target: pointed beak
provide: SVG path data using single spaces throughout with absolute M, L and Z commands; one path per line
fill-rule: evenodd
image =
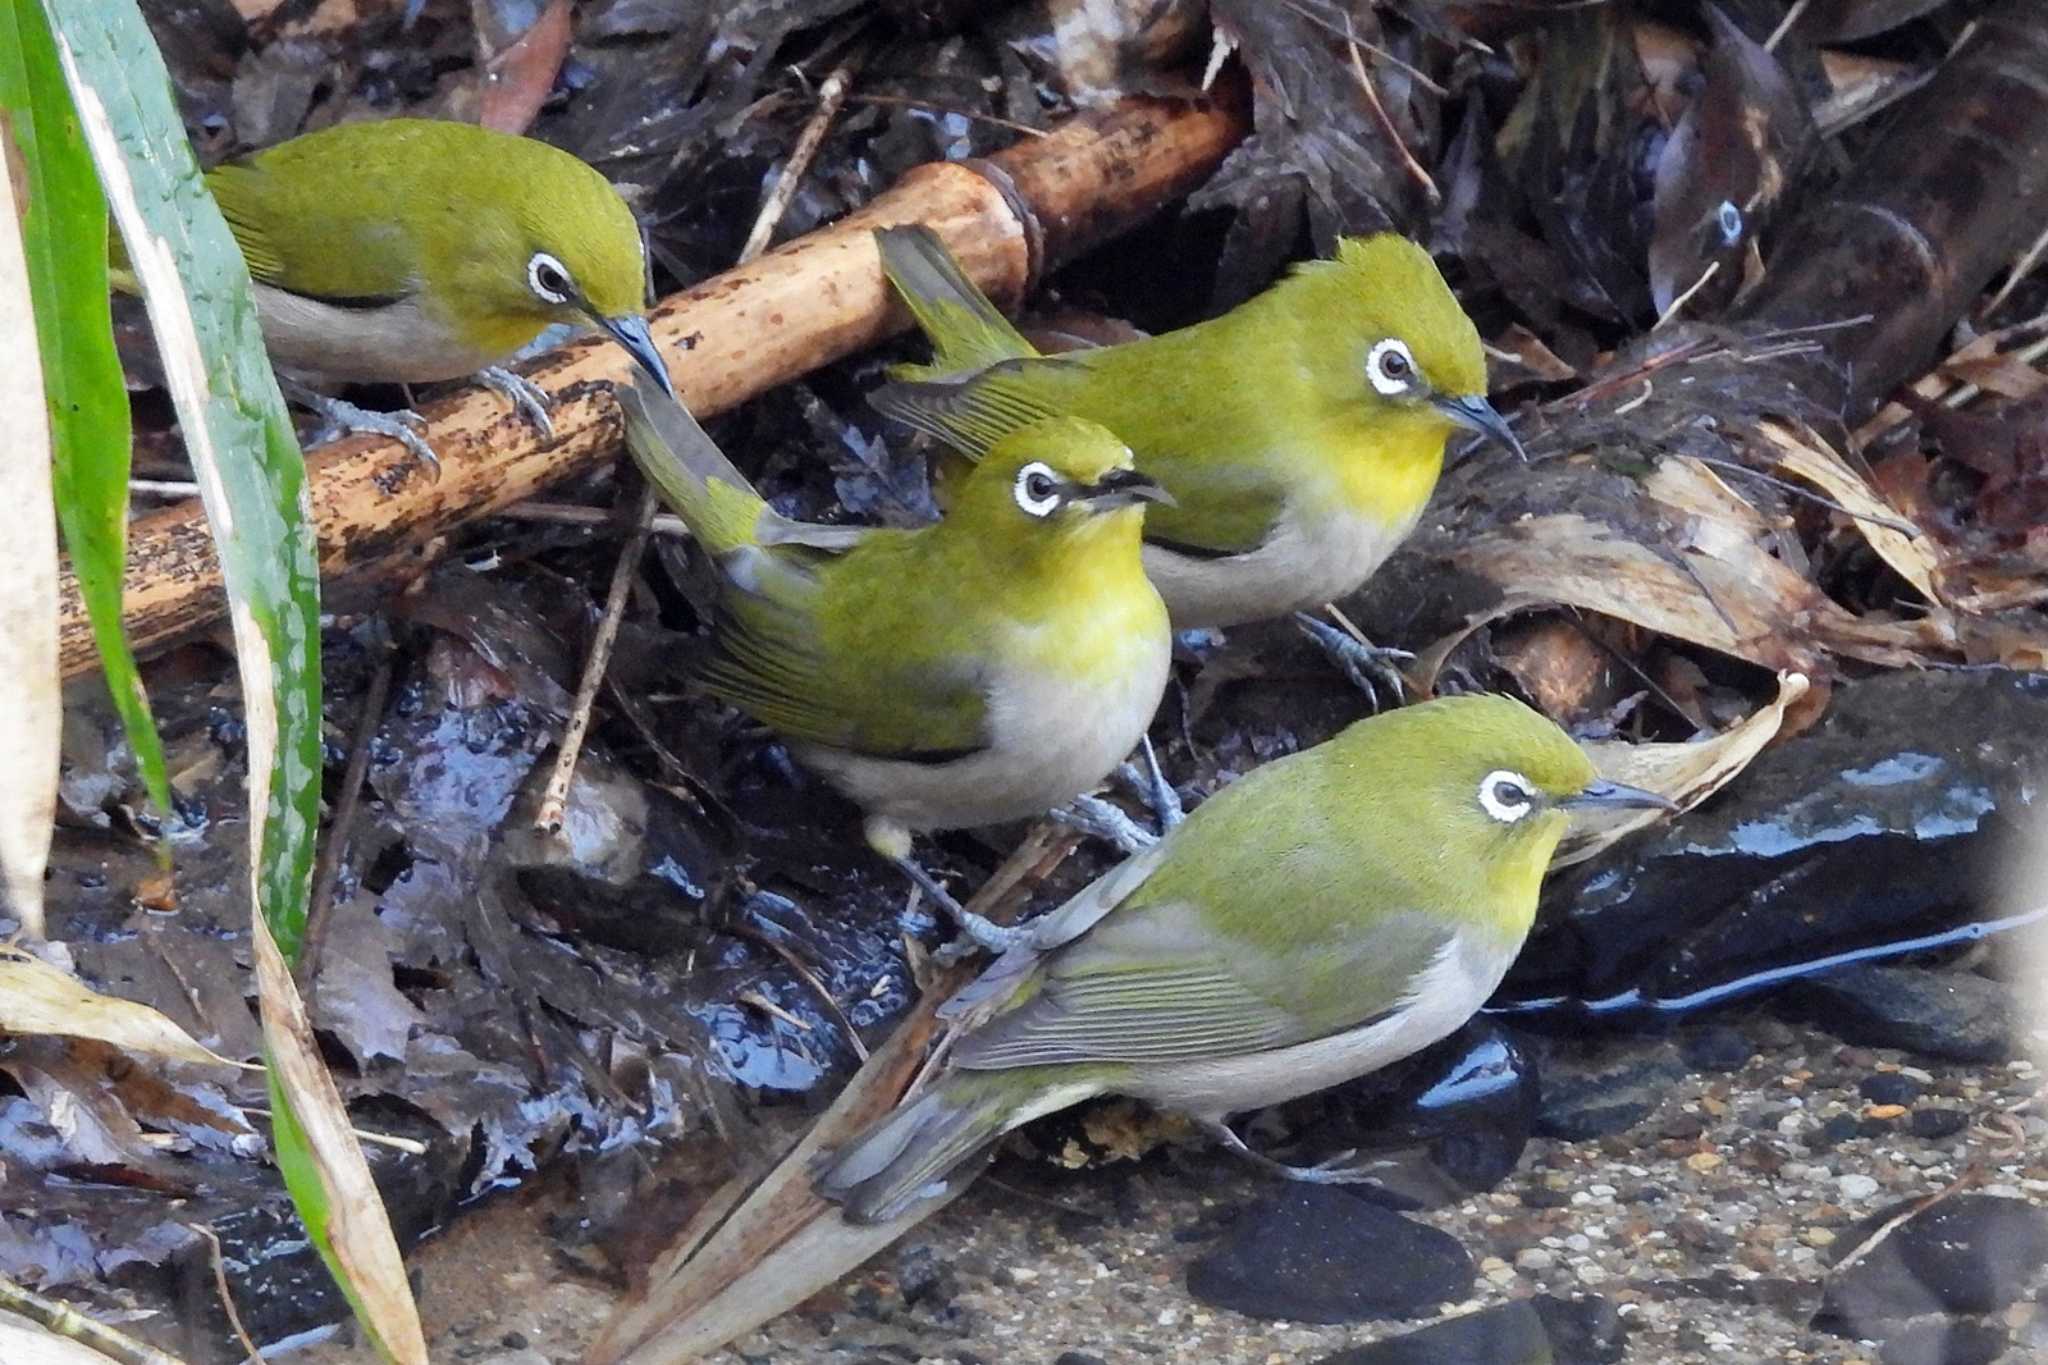
M 1147 502 L 1168 506 L 1177 505 L 1175 500 L 1163 487 L 1146 475 L 1131 469 L 1115 469 L 1084 490 L 1083 496 L 1097 508 L 1107 510 Z
M 1432 406 L 1455 424 L 1478 433 L 1505 447 L 1526 463 L 1529 458 L 1510 426 L 1483 394 L 1457 396 L 1441 395 L 1430 400 Z
M 628 314 L 615 317 L 594 316 L 594 321 L 622 347 L 671 399 L 677 395 L 666 366 L 656 346 L 644 317 Z
M 1613 809 L 1643 808 L 1678 813 L 1681 808 L 1661 795 L 1644 789 L 1605 779 L 1597 779 L 1576 795 L 1562 800 L 1559 805 L 1568 809 L 1600 808 Z

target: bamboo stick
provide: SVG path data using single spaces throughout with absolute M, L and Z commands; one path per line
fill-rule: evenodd
M 649 320 L 678 388 L 699 415 L 713 414 L 881 340 L 908 325 L 881 272 L 871 230 L 893 224 L 922 221 L 937 230 L 971 275 L 999 301 L 1020 298 L 1039 273 L 1128 228 L 1199 184 L 1247 130 L 1241 90 L 1198 104 L 1138 98 L 1083 116 L 983 161 L 922 165 L 849 217 L 663 300 Z M 355 436 L 321 448 L 309 458 L 308 495 L 326 577 L 346 575 L 398 554 L 422 557 L 451 529 L 533 496 L 549 485 L 614 456 L 622 434 L 608 385 L 628 377 L 630 362 L 609 343 L 585 340 L 552 353 L 527 368 L 528 376 L 555 395 L 555 440 L 546 443 L 493 392 L 473 387 L 427 407 L 427 437 L 443 460 L 437 483 L 393 441 Z M 139 654 L 203 633 L 226 614 L 219 570 L 202 511 L 189 501 L 148 513 L 132 523 L 123 619 Z M 67 679 L 98 667 L 86 617 L 67 566 L 63 581 L 62 664 Z

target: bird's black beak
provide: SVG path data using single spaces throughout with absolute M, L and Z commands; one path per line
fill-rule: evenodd
M 1169 506 L 1177 505 L 1175 499 L 1156 481 L 1134 469 L 1115 469 L 1084 489 L 1082 496 L 1099 509 L 1110 509 L 1146 502 Z
M 1483 435 L 1505 447 L 1526 463 L 1528 456 L 1512 429 L 1484 395 L 1473 394 L 1460 396 L 1440 395 L 1430 400 L 1432 406 L 1454 423 Z
M 672 399 L 677 396 L 666 366 L 656 346 L 644 317 L 632 313 L 615 317 L 594 316 L 597 324 L 617 342 L 660 387 Z
M 1562 800 L 1559 805 L 1565 808 L 1654 809 L 1677 814 L 1680 809 L 1675 803 L 1654 792 L 1606 779 L 1596 779 L 1577 794 Z

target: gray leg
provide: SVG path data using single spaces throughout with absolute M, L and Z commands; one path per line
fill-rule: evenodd
M 1031 932 L 1028 928 L 999 925 L 983 916 L 965 909 L 940 882 L 910 857 L 892 859 L 911 881 L 954 922 L 960 931 L 961 938 L 942 947 L 937 955 L 943 965 L 964 959 L 977 949 L 996 955 L 1031 940 Z
M 1157 843 L 1157 837 L 1141 827 L 1114 804 L 1085 793 L 1049 813 L 1052 818 L 1090 835 L 1111 842 L 1127 855 L 1144 851 Z
M 348 433 L 373 434 L 397 440 L 439 480 L 440 463 L 434 451 L 419 433 L 426 425 L 424 417 L 409 409 L 381 412 L 372 411 L 321 392 L 299 381 L 280 375 L 280 387 L 288 398 L 315 412 L 325 425 L 316 435 L 315 444 Z
M 1295 613 L 1295 619 L 1300 628 L 1340 667 L 1355 687 L 1364 692 L 1376 711 L 1381 706 L 1374 678 L 1388 685 L 1397 704 L 1403 696 L 1404 682 L 1397 665 L 1415 658 L 1409 651 L 1363 643 L 1309 613 Z
M 1266 1171 L 1292 1181 L 1321 1184 L 1352 1184 L 1371 1183 L 1372 1177 L 1361 1169 L 1344 1165 L 1356 1157 L 1355 1149 L 1341 1152 L 1313 1166 L 1301 1167 L 1286 1164 L 1252 1151 L 1227 1124 L 1219 1120 L 1197 1120 L 1202 1129 L 1226 1149 Z
M 545 391 L 528 379 L 502 367 L 492 366 L 478 372 L 476 378 L 481 383 L 502 395 L 539 431 L 544 440 L 554 440 L 554 431 L 550 416 L 552 399 Z
M 1169 832 L 1185 820 L 1185 809 L 1176 791 L 1165 777 L 1150 737 L 1142 736 L 1140 750 L 1145 760 L 1142 772 L 1135 763 L 1127 761 L 1119 766 L 1117 776 L 1151 808 L 1160 823 L 1162 832 Z

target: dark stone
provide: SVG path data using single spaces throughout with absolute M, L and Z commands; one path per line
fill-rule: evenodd
M 515 1330 L 506 1332 L 501 1339 L 501 1346 L 511 1350 L 526 1350 L 530 1345 L 529 1339 L 521 1332 Z
M 1838 1114 L 1830 1118 L 1817 1130 L 1807 1136 L 1805 1145 L 1814 1150 L 1827 1150 L 1862 1134 L 1862 1122 L 1859 1116 L 1852 1114 Z
M 1528 1301 L 1516 1301 L 1500 1306 L 1454 1317 L 1425 1328 L 1320 1358 L 1314 1365 L 1522 1365 L 1527 1361 L 1551 1359 L 1561 1362 L 1566 1358 L 1549 1353 L 1544 1320 Z
M 1055 1360 L 1054 1365 L 1107 1365 L 1102 1357 L 1090 1353 L 1079 1351 L 1068 1351 L 1063 1353 Z
M 1538 1135 L 1573 1141 L 1582 1141 L 1622 1132 L 1644 1121 L 1658 1109 L 1674 1085 L 1691 1072 L 1669 1041 L 1653 1044 L 1653 1050 L 1629 1049 L 1616 1056 L 1606 1048 L 1595 1058 L 1583 1058 L 1562 1050 L 1543 1059 L 1543 1095 L 1535 1124 Z
M 1532 1208 L 1557 1208 L 1568 1207 L 1571 1202 L 1571 1191 L 1556 1189 L 1543 1185 L 1536 1185 L 1522 1192 L 1519 1196 L 1523 1205 Z
M 1877 1339 L 1886 1335 L 1880 1325 L 1933 1313 L 1996 1313 L 2017 1300 L 2048 1262 L 2048 1211 L 2024 1200 L 1966 1193 L 1941 1201 L 1896 1227 L 1882 1242 L 1828 1278 L 1825 1297 L 1815 1325 L 1844 1336 Z M 1844 1257 L 1864 1242 L 1876 1228 L 1910 1206 L 1902 1202 L 1875 1212 L 1837 1238 Z
M 1345 1150 L 1373 1153 L 1418 1149 L 1411 1155 L 1390 1161 L 1375 1179 L 1397 1207 L 1440 1207 L 1496 1185 L 1515 1170 L 1532 1130 L 1540 1092 L 1533 1055 L 1515 1034 L 1482 1017 L 1409 1059 L 1287 1106 L 1285 1115 L 1296 1145 L 1310 1160 Z
M 2003 1355 L 2010 1343 L 2006 1330 L 2000 1325 L 1979 1321 L 1930 1318 L 1903 1325 L 1882 1340 L 1879 1353 L 1880 1365 L 1990 1365 Z
M 1680 1055 L 1688 1065 L 1699 1072 L 1732 1072 L 1740 1070 L 1757 1053 L 1748 1036 L 1726 1024 L 1713 1024 L 1683 1035 L 1680 1041 Z
M 922 1242 L 909 1244 L 897 1253 L 896 1278 L 904 1303 L 941 1312 L 949 1306 L 960 1290 L 958 1278 L 951 1264 L 940 1257 L 933 1247 Z
M 1991 892 L 2041 769 L 2039 735 L 2048 732 L 2048 676 L 1999 669 L 1973 674 L 1897 671 L 1839 686 L 1821 723 L 1793 741 L 1766 748 L 1730 788 L 1678 821 L 1647 832 L 1603 857 L 1551 879 L 1537 924 L 1495 1005 L 1556 1000 L 1563 1003 L 1508 1017 L 1535 1028 L 1547 1019 L 1582 1034 L 1588 1013 L 1631 1023 L 1675 1006 L 1705 1008 L 1841 952 L 1947 933 L 2003 913 Z
M 1552 1365 L 1612 1365 L 1625 1357 L 1627 1325 L 1612 1302 L 1598 1295 L 1578 1295 L 1568 1298 L 1543 1293 L 1531 1301 L 1543 1322 L 1550 1345 Z
M 1945 1106 L 1924 1106 L 1914 1109 L 1908 1120 L 1908 1129 L 1914 1136 L 1926 1139 L 1937 1139 L 1954 1135 L 1968 1126 L 1970 1116 L 1962 1109 Z
M 1790 993 L 1800 1009 L 1817 1023 L 1844 1040 L 1869 1046 L 1890 1047 L 1950 1060 L 1981 1063 L 2004 1060 L 2009 1054 L 2015 1021 L 2013 999 L 2007 986 L 1965 971 L 1883 966 L 1856 966 L 1801 983 Z
M 1859 1093 L 1873 1104 L 1893 1104 L 1909 1106 L 1915 1103 L 1922 1093 L 1921 1085 L 1910 1077 L 1894 1072 L 1879 1072 L 1864 1078 L 1859 1085 Z
M 1333 1323 L 1419 1316 L 1467 1295 L 1475 1278 L 1472 1259 L 1453 1237 L 1377 1206 L 1338 1186 L 1296 1185 L 1253 1204 L 1220 1245 L 1189 1265 L 1188 1292 L 1199 1301 L 1256 1317 L 1312 1323 Z

